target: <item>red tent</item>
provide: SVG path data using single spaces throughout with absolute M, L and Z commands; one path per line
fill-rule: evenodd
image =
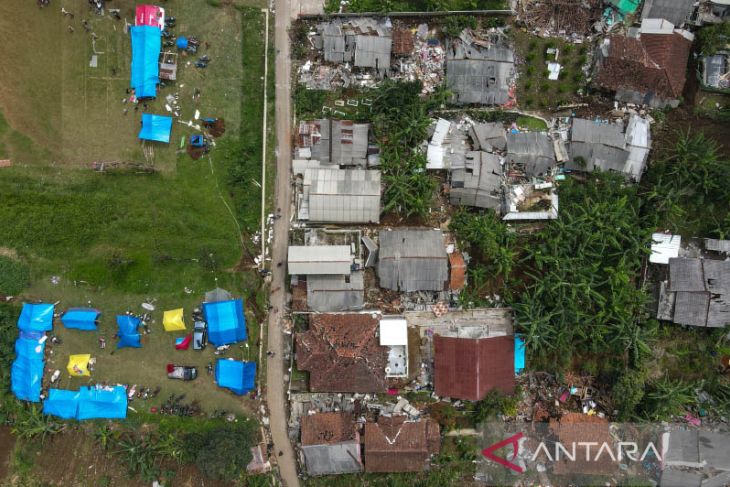
M 136 5 L 135 25 L 140 26 L 147 26 L 158 27 L 164 30 L 164 9 L 151 5 Z
M 183 338 L 179 343 L 176 343 L 175 348 L 178 350 L 188 350 L 189 347 L 192 341 L 192 334 L 189 334 Z

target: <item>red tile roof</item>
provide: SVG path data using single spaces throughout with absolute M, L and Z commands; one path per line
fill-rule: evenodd
M 387 361 L 388 347 L 380 346 L 377 334 L 380 315 L 372 315 L 368 313 L 334 313 L 311 315 L 309 331 L 296 334 L 296 354 L 298 370 L 309 371 L 309 386 L 311 392 L 354 392 L 367 393 L 382 392 L 386 391 L 385 372 Z
M 610 37 L 609 56 L 602 61 L 596 80 L 598 85 L 610 90 L 629 89 L 644 93 L 655 93 L 664 99 L 675 99 L 681 96 L 686 79 L 687 62 L 691 46 L 691 42 L 680 34 L 641 34 L 639 38 L 614 35 Z
M 317 445 L 338 443 L 355 439 L 356 436 L 355 425 L 352 415 L 342 412 L 327 412 L 311 415 L 304 415 L 301 419 L 301 439 L 302 445 Z
M 431 455 L 440 452 L 440 433 L 438 424 L 430 419 L 415 422 L 407 421 L 405 416 L 385 417 L 381 416 L 376 423 L 366 423 L 364 439 L 365 461 L 365 471 L 370 472 L 415 472 L 424 470 Z
M 434 338 L 434 370 L 435 393 L 439 396 L 477 401 L 482 399 L 493 387 L 506 394 L 513 394 L 515 385 L 514 370 L 514 336 L 502 336 L 476 339 L 436 336 Z

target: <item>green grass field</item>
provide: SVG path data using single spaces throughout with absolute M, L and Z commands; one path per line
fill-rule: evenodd
M 123 114 L 131 53 L 130 43 L 122 22 L 88 13 L 86 0 L 62 0 L 41 11 L 32 1 L 8 0 L 0 3 L 0 29 L 5 37 L 0 49 L 0 158 L 10 158 L 14 167 L 0 169 L 0 250 L 14 253 L 31 268 L 32 284 L 21 296 L 29 300 L 59 301 L 58 310 L 90 304 L 103 312 L 99 334 L 55 328 L 62 340 L 46 370 L 49 374 L 58 368 L 64 370 L 69 353 L 91 353 L 98 358 L 93 380 L 163 387 L 160 400 L 174 392 L 200 401 L 206 409 L 246 410 L 248 403 L 218 388 L 203 370 L 193 384 L 167 380 L 163 366 L 169 361 L 203 367 L 215 358 L 210 348 L 204 352 L 174 351 L 174 335 L 162 332 L 161 310 L 184 306 L 188 318 L 205 291 L 218 285 L 245 299 L 251 349 L 232 347 L 227 356 L 256 359 L 259 321 L 253 309 L 265 310 L 264 291 L 242 244 L 252 246 L 249 238 L 259 224 L 261 133 L 264 51 L 262 2 L 213 2 L 170 0 L 163 5 L 177 19 L 176 34 L 195 35 L 210 46 L 200 50 L 213 60 L 205 71 L 186 64 L 196 58 L 180 58 L 177 87 L 162 88 L 157 100 L 148 104 L 150 113 L 166 114 L 164 96 L 177 92 L 182 107 L 180 120 L 189 120 L 197 108 L 203 116 L 224 117 L 227 131 L 209 157 L 194 161 L 177 151 L 181 139 L 193 130 L 175 122 L 170 146 L 154 145 L 153 174 L 139 174 L 133 169 L 97 173 L 88 168 L 97 160 L 146 162 L 137 135 L 142 108 Z M 157 299 L 152 333 L 143 338 L 143 349 L 113 351 L 114 315 L 128 310 L 142 312 L 141 303 L 149 298 Z M 86 18 L 97 34 L 98 68 L 89 68 L 93 41 L 80 24 Z M 121 9 L 122 17 L 133 21 L 133 0 L 115 0 L 113 7 Z M 75 388 L 85 382 L 63 375 L 60 386 Z M 107 338 L 107 349 L 101 352 L 96 344 L 100 333 Z M 76 15 L 73 21 L 59 12 L 62 6 Z M 196 87 L 202 93 L 197 105 L 191 98 Z M 52 285 L 51 276 L 60 276 L 60 283 Z

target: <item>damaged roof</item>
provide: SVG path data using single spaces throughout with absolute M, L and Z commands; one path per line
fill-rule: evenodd
M 436 335 L 434 339 L 434 386 L 437 396 L 476 401 L 483 399 L 490 390 L 495 388 L 506 394 L 514 393 L 515 380 L 514 375 L 514 339 L 513 335 L 478 338 L 465 338 Z
M 362 309 L 364 302 L 364 279 L 362 271 L 356 271 L 349 275 L 311 275 L 307 277 L 307 304 L 311 310 L 319 312 L 352 311 Z
M 551 419 L 548 426 L 564 445 L 581 445 L 581 443 L 589 443 L 601 445 L 605 443 L 613 448 L 614 440 L 610 432 L 610 425 L 608 420 L 595 415 L 591 416 L 581 413 L 571 412 L 563 415 L 559 420 Z M 553 472 L 558 475 L 574 473 L 600 475 L 609 475 L 615 473 L 616 465 L 609 455 L 605 455 L 587 460 L 584 450 L 578 450 L 575 460 L 570 460 L 564 456 L 553 465 Z
M 493 209 L 496 210 L 502 206 L 502 169 L 499 156 L 482 151 L 471 151 L 466 153 L 464 167 L 452 170 L 450 174 L 451 181 L 449 195 L 451 204 Z
M 324 412 L 310 415 L 306 414 L 301 417 L 301 439 L 302 445 L 309 445 L 332 444 L 355 439 L 356 437 L 355 423 L 352 415 L 344 412 Z
M 524 166 L 525 171 L 528 176 L 538 176 L 546 174 L 555 164 L 555 152 L 553 144 L 545 132 L 519 132 L 519 133 L 507 133 L 507 161 Z
M 379 233 L 380 242 L 378 272 L 381 287 L 404 292 L 425 291 L 443 291 L 448 278 L 447 256 L 444 243 L 443 233 L 439 230 L 417 229 L 385 230 Z
M 440 451 L 440 431 L 437 423 L 429 419 L 417 421 L 408 421 L 405 416 L 380 416 L 377 423 L 369 422 L 365 424 L 364 442 L 365 456 L 365 471 L 370 472 L 417 472 L 422 471 L 428 467 L 430 456 Z
M 377 313 L 327 313 L 329 314 L 311 314 L 309 328 L 306 332 L 296 334 L 296 357 L 298 370 L 309 371 L 309 388 L 311 392 L 348 392 L 367 393 L 386 392 L 385 369 L 387 362 L 388 348 L 380 345 L 377 334 L 381 315 Z

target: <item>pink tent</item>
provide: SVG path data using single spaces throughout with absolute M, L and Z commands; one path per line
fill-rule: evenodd
M 181 339 L 177 339 L 176 342 L 175 346 L 176 350 L 188 350 L 189 347 L 192 341 L 192 334 L 188 334 L 188 335 Z
M 151 5 L 136 5 L 135 25 L 140 26 L 147 26 L 158 27 L 162 30 L 164 30 L 164 9 Z

